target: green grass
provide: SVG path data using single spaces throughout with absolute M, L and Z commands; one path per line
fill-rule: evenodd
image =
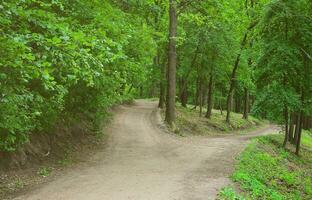
M 242 196 L 238 195 L 235 190 L 231 187 L 226 187 L 222 188 L 217 199 L 220 200 L 245 200 L 247 199 Z
M 250 115 L 248 120 L 242 119 L 242 114 L 236 113 L 231 113 L 231 124 L 226 123 L 225 118 L 225 111 L 222 116 L 219 110 L 213 110 L 211 119 L 204 118 L 206 110 L 207 109 L 203 109 L 203 114 L 201 118 L 199 115 L 199 109 L 194 110 L 192 105 L 185 108 L 177 104 L 176 109 L 177 121 L 176 119 L 177 126 L 181 132 L 186 133 L 191 133 L 197 135 L 211 135 L 229 133 L 233 133 L 236 129 L 236 131 L 240 130 L 239 134 L 240 133 L 244 133 L 243 129 L 244 130 L 253 128 L 259 125 L 261 125 L 265 123 L 251 116 Z
M 293 154 L 293 147 L 289 150 L 285 150 L 281 147 L 283 139 L 283 135 L 277 135 L 265 136 L 254 139 L 251 143 L 239 157 L 235 172 L 232 176 L 232 180 L 237 183 L 239 187 L 246 199 L 253 199 L 282 200 L 312 200 L 312 136 L 306 132 L 303 132 L 302 147 L 299 157 Z M 231 200 L 233 196 L 228 195 L 228 197 L 224 195 L 224 189 L 220 193 L 220 197 Z M 232 191 L 236 196 L 235 191 Z

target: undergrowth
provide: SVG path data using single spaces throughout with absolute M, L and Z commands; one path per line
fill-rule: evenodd
M 231 124 L 226 123 L 225 118 L 225 111 L 222 115 L 219 110 L 213 110 L 212 113 L 211 119 L 205 118 L 206 110 L 207 109 L 203 109 L 202 117 L 199 116 L 199 109 L 193 109 L 193 106 L 189 106 L 185 108 L 177 104 L 176 108 L 177 114 L 177 118 L 176 122 L 178 127 L 182 132 L 186 133 L 190 133 L 198 135 L 209 135 L 229 133 L 233 133 L 233 131 L 240 131 L 248 129 L 251 129 L 264 124 L 264 122 L 251 116 L 249 116 L 248 120 L 244 119 L 243 118 L 242 114 L 236 113 L 231 113 Z M 242 133 L 244 132 L 239 132 Z
M 257 199 L 280 200 L 312 200 L 312 136 L 306 132 L 304 132 L 303 136 L 301 153 L 299 157 L 295 155 L 292 150 L 286 150 L 282 148 L 283 135 L 277 135 L 265 136 L 254 139 L 252 142 L 239 157 L 235 172 L 232 176 L 232 180 L 238 185 L 244 198 L 240 197 L 231 187 L 223 188 L 219 194 L 219 198 L 228 200 L 237 199 L 248 199 L 253 200 Z

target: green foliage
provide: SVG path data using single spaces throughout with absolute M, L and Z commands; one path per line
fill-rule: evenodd
M 310 105 L 311 97 L 311 68 L 312 64 L 311 59 L 309 59 L 312 48 L 311 43 L 312 42 L 311 11 L 309 7 L 310 2 L 306 0 L 294 1 L 296 0 L 272 0 L 265 6 L 257 33 L 260 42 L 256 44 L 260 51 L 258 51 L 257 68 L 255 72 L 256 75 L 258 91 L 257 92 L 259 97 L 254 108 L 254 112 L 263 116 L 267 116 L 280 122 L 285 105 L 292 112 L 297 112 L 304 111 L 306 115 L 311 115 Z
M 0 151 L 13 151 L 18 147 L 28 141 L 30 133 L 45 131 L 54 125 L 56 121 L 68 116 L 75 117 L 81 113 L 87 116 L 95 123 L 95 128 L 99 127 L 99 120 L 107 114 L 107 109 L 114 104 L 133 98 L 135 90 L 129 90 L 130 87 L 137 88 L 146 80 L 146 76 L 154 54 L 156 45 L 154 41 L 152 29 L 144 23 L 142 17 L 124 12 L 108 1 L 89 1 L 85 0 L 71 1 L 59 0 L 55 1 L 35 0 L 30 1 L 16 0 L 0 2 L 0 94 Z
M 241 189 L 249 194 L 252 199 L 292 200 L 296 199 L 301 200 L 307 200 L 312 198 L 311 188 L 312 168 L 312 146 L 308 147 L 306 143 L 302 144 L 309 148 L 308 149 L 304 148 L 302 157 L 297 157 L 291 153 L 281 148 L 282 137 L 279 135 L 267 136 L 255 139 L 239 157 L 239 161 L 236 167 L 236 170 L 232 177 L 234 181 L 239 183 Z
M 225 187 L 220 190 L 222 191 L 220 191 L 217 199 L 220 200 L 245 200 L 245 198 L 237 194 L 235 190 L 231 187 Z

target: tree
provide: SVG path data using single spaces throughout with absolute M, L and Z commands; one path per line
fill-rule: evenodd
M 177 8 L 177 4 L 175 0 L 170 0 L 169 3 L 170 4 L 169 9 L 169 36 L 168 57 L 168 67 L 167 76 L 168 80 L 167 87 L 167 94 L 166 109 L 166 113 L 165 120 L 170 126 L 174 126 L 175 120 L 175 107 L 176 85 L 176 69 L 177 61 L 176 48 L 177 26 L 177 14 L 176 10 Z

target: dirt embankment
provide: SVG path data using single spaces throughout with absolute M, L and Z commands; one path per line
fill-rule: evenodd
M 0 152 L 0 199 L 4 199 L 12 194 L 24 189 L 47 181 L 51 179 L 68 166 L 73 164 L 93 154 L 95 150 L 102 146 L 106 141 L 105 136 L 97 134 L 93 129 L 91 122 L 81 117 L 79 121 L 73 119 L 70 123 L 67 121 L 59 122 L 53 129 L 48 132 L 42 133 L 34 133 L 30 135 L 30 142 L 24 145 L 15 152 L 9 153 Z

